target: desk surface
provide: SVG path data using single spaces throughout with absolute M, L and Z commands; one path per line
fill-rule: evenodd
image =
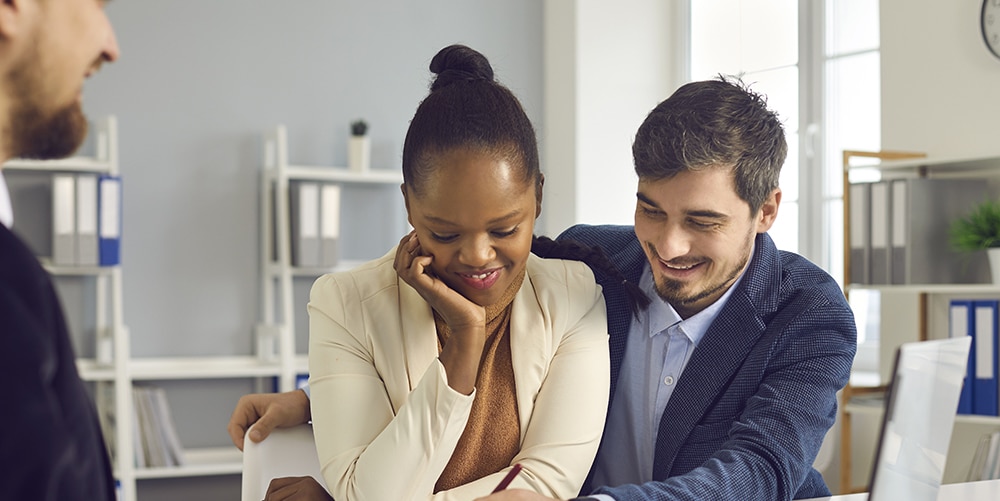
M 945 484 L 941 486 L 938 498 L 940 500 L 961 500 L 966 501 L 995 500 L 1000 499 L 1000 480 L 989 480 L 976 482 Z M 861 493 L 857 494 L 843 495 L 820 498 L 814 498 L 810 501 L 866 501 L 868 497 L 868 493 Z

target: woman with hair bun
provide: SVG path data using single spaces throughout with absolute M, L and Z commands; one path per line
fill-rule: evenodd
M 609 363 L 605 302 L 589 265 L 603 268 L 611 266 L 599 251 L 533 236 L 535 219 L 540 215 L 543 183 L 534 130 L 517 98 L 494 78 L 492 67 L 483 55 L 463 45 L 442 48 L 429 65 L 436 77 L 410 123 L 403 146 L 401 189 L 412 230 L 387 255 L 347 272 L 327 274 L 316 281 L 311 291 L 309 360 L 311 411 L 321 469 L 335 500 L 468 500 L 488 495 L 516 463 L 524 468 L 510 485 L 561 499 L 575 496 L 586 478 L 599 444 L 608 403 Z

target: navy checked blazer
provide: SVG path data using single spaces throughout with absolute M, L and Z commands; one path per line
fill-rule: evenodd
M 620 501 L 647 500 L 782 500 L 829 496 L 829 489 L 812 464 L 828 429 L 833 425 L 836 414 L 836 392 L 847 383 L 856 348 L 855 319 L 838 284 L 826 272 L 797 254 L 778 250 L 767 234 L 757 234 L 754 254 L 743 278 L 691 356 L 664 411 L 656 440 L 652 482 L 640 485 L 584 486 L 583 493 L 608 494 Z M 600 226 L 578 225 L 565 230 L 558 238 L 601 248 L 630 281 L 637 284 L 647 261 L 632 226 Z M 627 298 L 620 281 L 594 270 L 607 302 L 611 363 L 611 398 L 615 393 L 631 319 Z

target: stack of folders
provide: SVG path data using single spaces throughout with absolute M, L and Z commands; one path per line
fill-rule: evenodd
M 983 435 L 980 439 L 978 446 L 973 458 L 966 480 L 970 482 L 975 481 L 1000 479 L 1000 431 L 996 431 L 989 434 Z
M 337 265 L 339 258 L 339 252 L 341 189 L 338 184 L 310 181 L 295 181 L 289 183 L 291 254 L 291 266 L 306 268 L 331 268 Z
M 870 285 L 903 284 L 982 283 L 990 281 L 988 261 L 984 253 L 972 254 L 958 252 L 950 246 L 949 232 L 952 222 L 968 213 L 978 203 L 989 197 L 985 179 L 906 178 L 851 184 L 848 194 L 849 283 Z
M 133 386 L 133 432 L 136 467 L 159 467 L 180 466 L 184 464 L 184 456 L 183 449 L 172 418 L 163 388 L 151 386 Z
M 52 253 L 52 264 L 62 266 L 112 266 L 120 264 L 121 216 L 121 177 L 92 173 L 59 173 L 52 176 L 52 212 L 53 216 Z
M 989 416 L 1000 416 L 1000 408 L 997 403 L 1000 399 L 1000 372 L 998 372 L 998 346 L 1000 342 L 998 327 L 998 300 L 971 300 L 953 299 L 949 306 L 949 337 L 972 336 L 972 341 L 967 365 L 968 369 L 959 400 L 958 414 L 971 414 Z

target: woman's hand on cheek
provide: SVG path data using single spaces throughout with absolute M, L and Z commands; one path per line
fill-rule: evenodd
M 394 268 L 401 279 L 415 289 L 430 306 L 440 314 L 453 331 L 460 331 L 467 327 L 485 327 L 485 309 L 466 298 L 433 274 L 431 267 L 433 256 L 424 254 L 415 232 L 411 232 L 402 238 L 398 246 L 394 262 Z

